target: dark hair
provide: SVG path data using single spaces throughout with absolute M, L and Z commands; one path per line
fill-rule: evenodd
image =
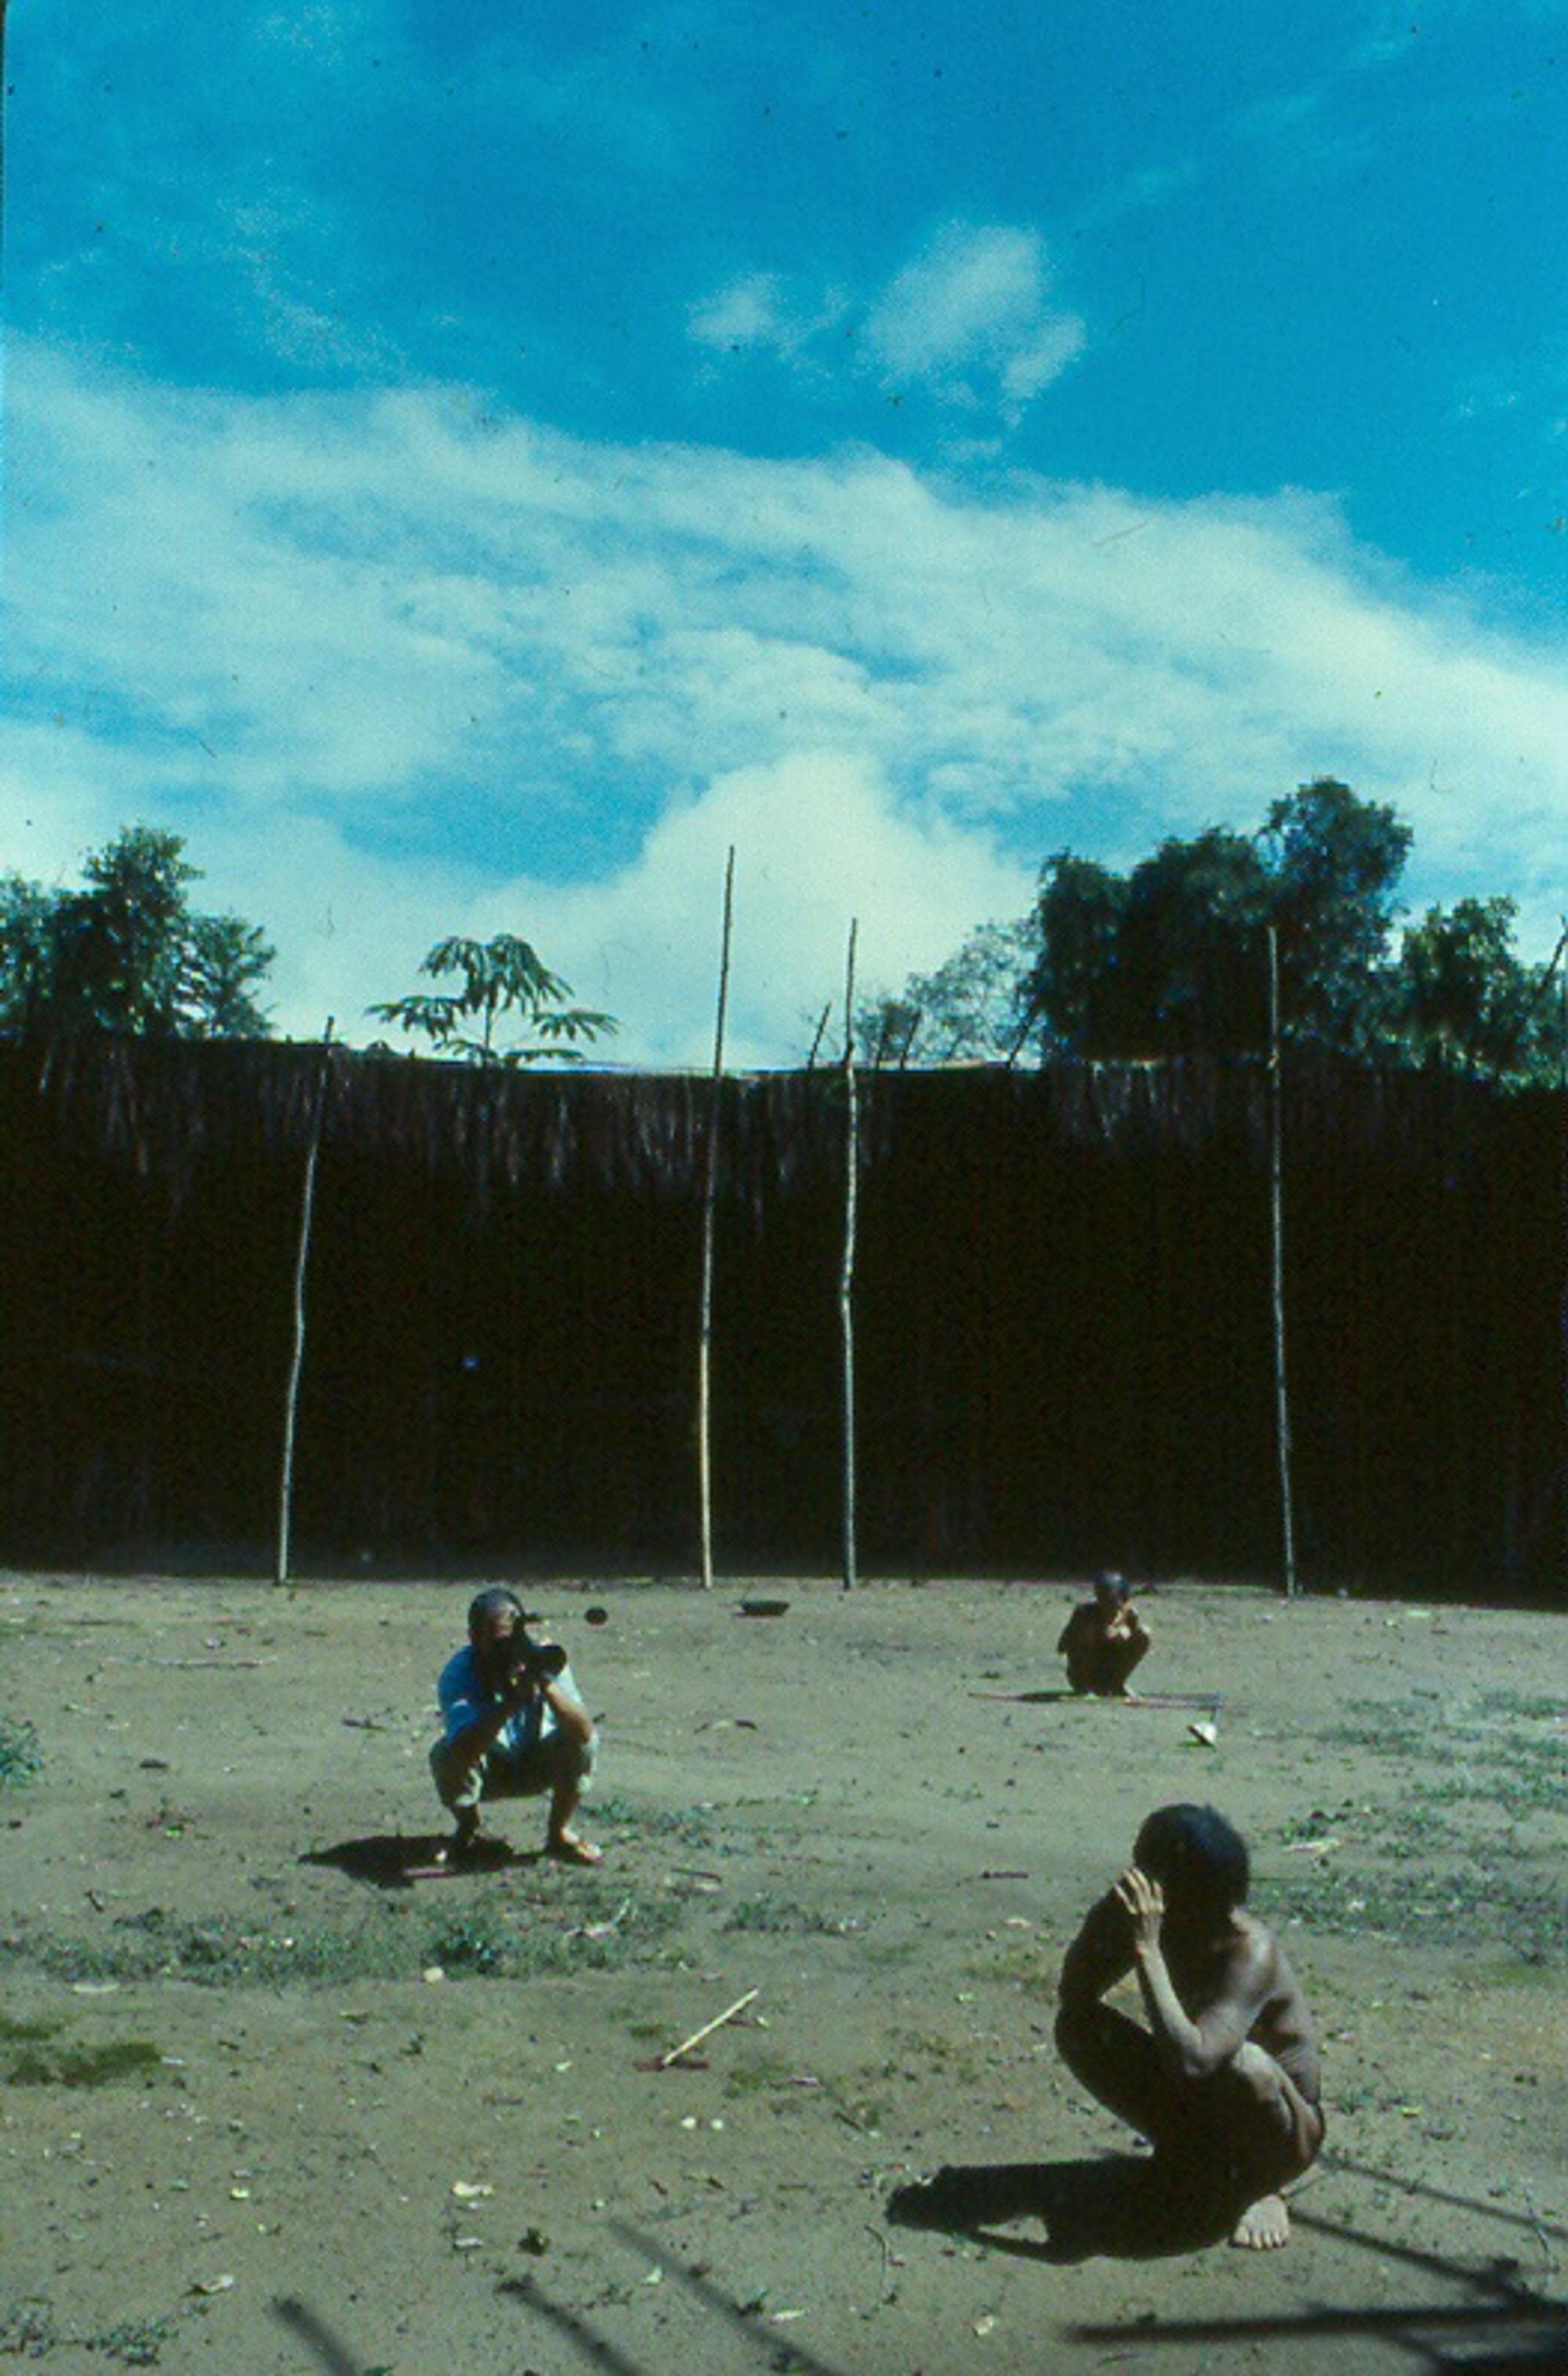
M 1143 1824 L 1134 1847 L 1134 1862 L 1166 1890 L 1171 1902 L 1169 1910 L 1179 1927 L 1222 1919 L 1246 1900 L 1250 1878 L 1248 1852 L 1243 1839 L 1231 1824 L 1211 1806 L 1180 1802 L 1157 1810 Z
M 475 1595 L 468 1608 L 468 1627 L 471 1637 L 483 1620 L 491 1616 L 505 1613 L 513 1614 L 520 1623 L 527 1623 L 527 1615 L 516 1593 L 507 1588 L 495 1586 L 483 1589 Z
M 1100 1573 L 1094 1578 L 1094 1589 L 1098 1597 L 1102 1594 L 1113 1597 L 1120 1605 L 1124 1605 L 1131 1597 L 1131 1588 L 1119 1572 L 1108 1570 Z

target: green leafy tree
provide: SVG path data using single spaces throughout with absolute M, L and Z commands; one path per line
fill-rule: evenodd
M 1044 1046 L 1077 1054 L 1102 1053 L 1121 1038 L 1116 1009 L 1125 1001 L 1119 972 L 1121 940 L 1131 892 L 1126 878 L 1094 861 L 1063 849 L 1047 860 L 1041 871 L 1039 894 L 1032 920 L 1037 953 L 1024 987 L 1027 1009 Z
M 1254 1048 L 1264 1043 L 1267 1030 L 1266 927 L 1269 910 L 1269 880 L 1254 842 L 1221 827 L 1185 841 L 1170 838 L 1132 872 L 1111 979 L 1113 996 L 1110 1023 L 1119 1055 L 1168 1054 L 1216 1048 Z
M 187 1038 L 266 1036 L 270 1027 L 255 995 L 276 955 L 259 929 L 232 915 L 211 916 L 192 912 L 187 888 L 201 873 L 184 860 L 181 836 L 136 825 L 84 861 L 85 888 L 53 893 L 14 873 L 0 882 L 0 1028 L 16 1034 L 60 1029 Z
M 1010 1054 L 1019 1027 L 1018 998 L 1028 962 L 1029 941 L 1028 922 L 991 922 L 977 927 L 954 956 L 930 974 L 910 974 L 901 993 L 870 998 L 857 1010 L 856 1042 L 861 1061 L 873 1066 L 923 1065 L 999 1060 Z
M 1461 899 L 1450 911 L 1435 906 L 1404 935 L 1397 979 L 1399 1027 L 1410 1055 L 1421 1064 L 1520 1081 L 1552 1082 L 1561 1063 L 1559 1015 L 1548 993 L 1547 968 L 1524 965 L 1513 945 L 1517 904 L 1508 897 Z
M 529 942 L 502 933 L 483 943 L 454 936 L 436 944 L 422 961 L 419 971 L 435 980 L 457 976 L 461 986 L 454 992 L 418 992 L 371 1006 L 368 1013 L 427 1040 L 434 1052 L 478 1063 L 520 1065 L 549 1058 L 566 1063 L 582 1061 L 577 1042 L 588 1043 L 620 1028 L 612 1015 L 570 1004 L 571 985 L 547 968 Z M 502 1047 L 495 1035 L 508 1018 L 519 1021 L 533 1037 Z
M 1278 934 L 1283 1028 L 1288 1035 L 1343 1048 L 1368 1048 L 1387 1036 L 1394 988 L 1387 951 L 1397 882 L 1410 844 L 1410 830 L 1391 808 L 1363 801 L 1335 778 L 1319 778 L 1275 803 L 1255 837 L 1216 826 L 1190 839 L 1170 838 L 1124 877 L 1064 850 L 1045 862 L 1033 919 L 1037 950 L 1027 987 L 1041 1045 L 1096 1058 L 1145 1058 L 1189 1051 L 1256 1051 L 1267 1043 L 1268 1024 L 1267 932 Z
M 1324 777 L 1272 805 L 1260 838 L 1270 876 L 1269 919 L 1278 933 L 1282 1019 L 1287 1035 L 1361 1050 L 1386 1040 L 1389 1031 L 1389 949 L 1398 884 L 1413 841 L 1412 830 L 1391 806 L 1362 800 L 1339 780 Z

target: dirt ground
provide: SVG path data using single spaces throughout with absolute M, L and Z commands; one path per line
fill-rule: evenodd
M 1156 1645 L 1139 1681 L 1197 1705 L 1085 1704 L 1058 1694 L 1066 1585 L 720 1585 L 714 1592 L 576 1578 L 532 1589 L 601 1725 L 602 1764 L 588 1811 L 606 1859 L 592 1874 L 539 1862 L 540 1809 L 502 1807 L 491 1824 L 519 1854 L 470 1872 L 422 1878 L 442 1829 L 425 1770 L 435 1671 L 460 1637 L 469 1585 L 312 1586 L 12 1576 L 0 1580 L 1 1852 L 0 2352 L 65 2376 L 137 2365 L 255 2376 L 959 2376 L 959 2371 L 1401 2371 L 1568 2369 L 1562 2267 L 1568 2239 L 1561 1619 L 1171 1585 L 1144 1600 Z M 1131 2139 L 1063 2073 L 1051 2045 L 1052 1980 L 1063 1944 L 1154 1805 L 1212 1799 L 1252 1841 L 1256 1907 L 1282 1928 L 1323 2029 L 1329 2144 L 1297 2198 L 1291 2246 L 1268 2256 L 1129 2231 L 1116 2212 Z M 683 2066 L 659 2058 L 744 1997 Z M 889 2216 L 896 2189 L 914 2185 L 919 2225 Z M 1215 1693 L 1213 1743 L 1193 1733 Z M 751 1592 L 789 1608 L 746 1616 Z

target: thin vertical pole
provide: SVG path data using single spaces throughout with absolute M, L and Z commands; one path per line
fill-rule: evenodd
M 856 1491 L 854 1344 L 852 1296 L 856 1247 L 858 1178 L 858 1100 L 854 1035 L 854 974 L 858 922 L 850 921 L 846 969 L 845 1008 L 846 1025 L 844 1064 L 846 1119 L 846 1174 L 845 1229 L 839 1289 L 842 1349 L 843 1411 L 843 1589 L 849 1590 L 856 1581 Z
M 1277 928 L 1268 926 L 1269 1006 L 1270 1170 L 1273 1326 L 1277 1448 L 1286 1598 L 1295 1597 L 1296 1582 L 1290 1430 L 1287 1378 L 1284 1284 L 1282 1163 L 1283 1116 Z
M 1564 1257 L 1561 1325 L 1563 1360 L 1563 1406 L 1562 1415 L 1564 1447 L 1568 1447 L 1568 962 L 1562 962 L 1568 953 L 1568 916 L 1562 918 L 1562 932 L 1552 964 L 1562 963 L 1561 988 L 1561 1029 L 1560 1067 L 1562 1096 L 1562 1241 L 1559 1252 Z M 1568 1574 L 1568 1473 L 1561 1479 L 1563 1505 L 1562 1514 L 1563 1573 Z
M 731 940 L 734 847 L 730 847 L 726 867 L 713 1068 L 703 1213 L 698 1376 L 698 1456 L 702 1589 L 710 1590 L 713 1584 L 710 1431 L 710 1390 L 713 1285 L 724 1039 Z
M 321 1062 L 303 1177 L 300 1232 L 293 1284 L 293 1339 L 285 1396 L 275 1581 L 279 1586 L 288 1583 L 290 1574 L 291 1507 L 298 1398 L 305 1341 L 305 1286 L 312 1230 L 315 1184 L 329 1077 L 334 1018 L 328 1017 L 322 1043 Z

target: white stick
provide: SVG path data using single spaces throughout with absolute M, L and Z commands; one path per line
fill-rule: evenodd
M 291 1356 L 285 1393 L 275 1582 L 281 1586 L 289 1582 L 296 1420 L 305 1336 L 305 1287 L 311 1240 L 316 1174 L 329 1083 L 334 1017 L 328 1016 L 322 1042 L 321 1064 L 303 1177 L 300 1231 L 293 1286 L 293 1325 Z
M 756 1998 L 761 1991 L 754 1987 L 689 2037 L 659 2058 L 658 2067 L 668 2068 L 740 2013 Z
M 847 1147 L 844 1235 L 839 1286 L 842 1357 L 843 1495 L 843 1590 L 849 1590 L 856 1581 L 856 1475 L 853 1292 L 856 1248 L 859 1133 L 855 1058 L 854 985 L 858 920 L 851 920 L 848 944 L 845 995 L 846 1034 L 844 1063 Z
M 698 1452 L 701 1585 L 705 1591 L 713 1586 L 710 1432 L 710 1382 L 716 1215 L 723 1071 L 723 1051 L 731 942 L 734 847 L 730 846 L 726 870 L 712 1084 L 704 1198 L 699 1323 L 698 1403 Z
M 1285 1596 L 1289 1599 L 1295 1596 L 1296 1581 L 1289 1408 L 1287 1380 L 1282 1183 L 1283 1105 L 1277 931 L 1271 923 L 1267 932 L 1270 1040 L 1268 1070 L 1270 1103 L 1271 1289 L 1276 1381 L 1276 1425 L 1280 1497 Z

